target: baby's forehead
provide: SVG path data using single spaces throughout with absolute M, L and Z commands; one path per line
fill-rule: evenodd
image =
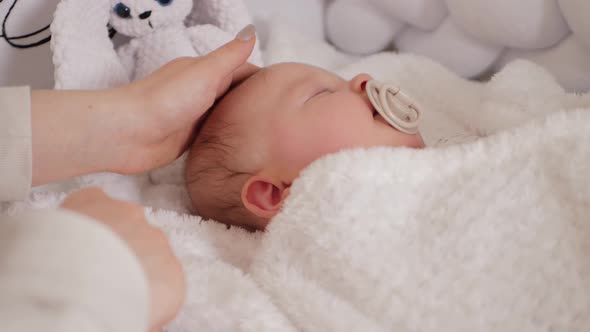
M 263 69 L 262 72 L 264 72 L 268 75 L 275 75 L 296 74 L 306 74 L 311 72 L 315 72 L 319 70 L 318 68 L 308 65 L 300 63 L 292 63 L 286 62 L 288 63 L 280 63 L 269 66 Z
M 295 84 L 321 78 L 327 76 L 335 76 L 335 75 L 322 69 L 313 66 L 300 63 L 280 63 L 262 69 L 252 78 L 259 84 L 279 85 L 282 84 Z
M 258 71 L 258 72 L 236 86 L 226 95 L 227 99 L 237 99 L 241 102 L 246 102 L 254 100 L 260 100 L 270 96 L 274 93 L 281 93 L 295 86 L 302 84 L 327 73 L 320 69 L 307 65 L 295 63 L 281 63 L 264 68 Z
M 264 116 L 265 111 L 272 110 L 276 110 L 281 103 L 287 103 L 299 93 L 305 90 L 308 85 L 323 81 L 328 77 L 338 77 L 338 76 L 316 67 L 298 63 L 280 63 L 262 69 L 252 76 L 238 85 L 224 97 L 219 106 L 221 109 L 216 113 L 221 113 L 222 117 L 232 119 L 237 118 L 242 123 L 244 117 L 253 116 L 253 112 L 258 116 Z

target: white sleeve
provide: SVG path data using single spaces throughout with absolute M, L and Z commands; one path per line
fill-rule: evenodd
M 31 212 L 15 217 L 0 216 L 0 323 L 2 331 L 21 332 L 27 331 L 62 332 L 137 332 L 147 332 L 149 303 L 148 284 L 141 266 L 136 257 L 123 241 L 104 226 L 84 216 L 61 210 Z
M 0 201 L 12 201 L 24 199 L 30 190 L 32 175 L 32 152 L 31 129 L 31 103 L 30 90 L 27 86 L 17 88 L 0 88 Z

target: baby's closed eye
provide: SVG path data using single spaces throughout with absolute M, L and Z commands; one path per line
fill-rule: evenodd
M 313 96 L 315 97 L 319 97 L 324 95 L 333 93 L 333 90 L 329 89 L 330 88 L 326 88 L 318 92 Z
M 315 90 L 310 94 L 310 95 L 307 101 L 311 101 L 312 99 L 319 98 L 326 95 L 330 94 L 334 92 L 332 89 L 328 88 L 323 88 Z

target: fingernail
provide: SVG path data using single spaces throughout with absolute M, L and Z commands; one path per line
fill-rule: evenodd
M 254 25 L 250 24 L 244 28 L 236 35 L 236 39 L 239 40 L 244 41 L 248 41 L 252 39 L 256 34 L 256 29 Z

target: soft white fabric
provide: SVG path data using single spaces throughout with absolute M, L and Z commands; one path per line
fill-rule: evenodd
M 585 15 L 590 9 L 589 1 L 571 0 L 525 0 L 521 1 L 505 0 L 494 1 L 476 0 L 332 0 L 326 10 L 326 30 L 328 38 L 341 49 L 352 54 L 369 54 L 383 50 L 393 43 L 398 50 L 409 53 L 425 55 L 434 59 L 464 77 L 475 77 L 489 70 L 499 70 L 506 61 L 499 61 L 505 52 L 509 58 L 519 57 L 533 61 L 547 68 L 568 91 L 590 91 L 590 25 Z
M 251 276 L 300 330 L 321 331 L 368 331 L 535 331 L 544 330 L 585 331 L 590 327 L 590 265 L 587 259 L 590 247 L 590 192 L 585 179 L 590 166 L 590 109 L 565 111 L 531 123 L 527 126 L 467 145 L 428 151 L 382 149 L 350 152 L 332 156 L 312 165 L 292 188 L 291 196 L 282 212 L 272 223 L 250 270 Z
M 32 146 L 31 123 L 31 102 L 30 89 L 27 87 L 17 87 L 15 88 L 0 88 L 0 202 L 21 200 L 25 198 L 29 192 L 31 186 L 32 176 Z
M 175 251 L 183 263 L 187 279 L 187 300 L 181 313 L 166 330 L 188 332 L 198 329 L 205 331 L 296 331 L 285 315 L 275 305 L 272 300 L 247 273 L 260 244 L 261 234 L 254 235 L 238 229 L 228 230 L 225 225 L 203 221 L 199 218 L 168 211 L 150 211 L 146 212 L 153 223 L 163 228 L 168 234 Z

